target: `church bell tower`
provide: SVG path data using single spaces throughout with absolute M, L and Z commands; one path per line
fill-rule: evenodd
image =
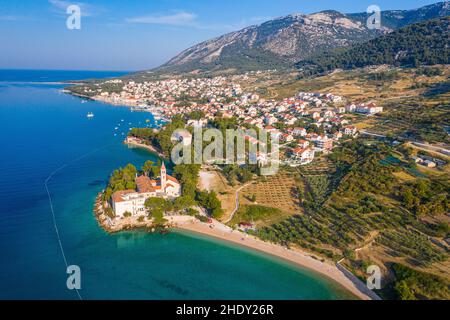
M 164 191 L 166 184 L 166 168 L 164 162 L 162 162 L 161 170 L 160 174 L 161 186 L 161 190 Z

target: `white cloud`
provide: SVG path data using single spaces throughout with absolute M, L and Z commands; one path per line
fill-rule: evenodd
M 172 14 L 148 14 L 150 15 L 124 19 L 128 23 L 149 24 L 160 25 L 189 27 L 201 30 L 211 30 L 225 32 L 236 31 L 252 25 L 259 24 L 272 19 L 272 17 L 262 16 L 257 16 L 244 19 L 234 23 L 220 23 L 216 24 L 212 23 L 206 23 L 198 21 L 198 16 L 193 13 L 182 11 Z
M 150 15 L 132 18 L 127 18 L 126 21 L 130 23 L 153 24 L 163 25 L 180 26 L 197 26 L 196 21 L 197 15 L 187 12 L 180 12 L 170 15 Z
M 12 15 L 0 15 L 0 21 L 15 21 L 22 20 L 25 18 L 21 17 Z

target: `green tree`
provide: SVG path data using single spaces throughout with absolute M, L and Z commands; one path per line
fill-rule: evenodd
M 174 172 L 173 170 L 174 175 L 180 182 L 182 186 L 182 190 L 183 196 L 187 196 L 194 200 L 196 192 L 198 181 L 199 172 L 201 166 L 196 164 L 181 164 L 174 167 Z
M 131 217 L 132 215 L 132 213 L 128 211 L 127 211 L 125 212 L 124 212 L 123 216 L 127 218 L 127 217 Z
M 170 204 L 166 199 L 158 197 L 150 197 L 152 198 L 148 198 L 145 202 L 145 207 L 150 211 L 159 210 L 163 212 L 169 209 L 170 208 Z
M 403 202 L 404 206 L 408 209 L 412 209 L 416 204 L 417 199 L 413 194 L 411 190 L 409 188 L 405 190 L 403 194 Z
M 160 177 L 161 167 L 159 166 L 152 166 L 150 171 L 149 172 L 149 177 L 154 178 L 158 177 L 159 175 Z
M 171 203 L 163 198 L 155 197 L 150 197 L 152 198 L 148 198 L 145 202 L 145 206 L 148 210 L 149 211 L 149 215 L 153 218 L 155 223 L 158 224 L 162 224 L 164 221 L 164 213 L 169 210 L 170 210 L 171 206 Z
M 253 178 L 253 174 L 247 169 L 242 169 L 242 170 L 239 174 L 239 180 L 240 182 L 245 183 L 249 181 Z
M 129 181 L 127 182 L 126 183 L 125 188 L 129 190 L 135 190 L 136 188 L 136 184 L 134 182 L 130 181 Z
M 212 217 L 216 218 L 216 219 L 221 217 L 223 213 L 223 209 L 221 207 L 221 203 L 216 194 L 214 191 L 209 192 L 205 191 L 199 191 L 201 192 L 197 192 L 197 200 L 199 204 L 205 208 Z
M 109 201 L 107 200 L 111 199 L 111 197 L 113 193 L 113 191 L 111 187 L 107 187 L 104 194 L 104 200 Z
M 193 111 L 187 115 L 187 119 L 198 120 L 199 120 L 205 117 L 205 115 L 203 111 L 197 110 L 199 111 L 195 110 L 197 111 Z
M 189 196 L 183 195 L 183 196 L 176 198 L 174 202 L 174 209 L 177 210 L 177 211 L 186 209 L 194 205 L 195 203 L 194 199 L 193 198 Z
M 417 300 L 413 292 L 409 287 L 406 281 L 404 280 L 403 280 L 395 284 L 395 290 L 397 293 L 400 300 Z
M 143 170 L 144 174 L 149 175 L 150 171 L 151 171 L 154 164 L 154 162 L 149 160 L 147 161 L 146 161 L 142 167 L 142 172 Z
M 164 218 L 164 213 L 160 210 L 155 210 L 151 212 L 151 217 L 152 217 L 155 224 L 159 225 L 163 224 L 166 220 Z

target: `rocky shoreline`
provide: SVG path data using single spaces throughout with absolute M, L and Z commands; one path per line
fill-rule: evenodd
M 119 220 L 114 219 L 109 216 L 107 212 L 108 208 L 111 208 L 108 202 L 103 201 L 103 191 L 99 192 L 96 198 L 94 207 L 93 211 L 96 219 L 100 227 L 105 231 L 110 234 L 117 233 L 123 231 L 127 231 L 141 229 L 145 230 L 152 233 L 157 232 L 164 233 L 168 233 L 171 228 L 176 228 L 177 224 L 170 220 L 169 220 L 163 225 L 158 225 L 154 224 L 152 219 L 145 217 L 143 221 L 139 221 L 139 217 L 134 217 L 122 218 Z M 192 219 L 192 217 L 186 216 L 186 219 Z
M 145 228 L 152 229 L 154 226 L 151 220 L 138 221 L 138 218 L 135 217 L 125 218 L 119 221 L 114 220 L 108 215 L 107 211 L 110 206 L 106 201 L 103 201 L 103 191 L 97 195 L 94 207 L 94 214 L 99 225 L 101 227 L 108 233 L 116 233 L 122 231 L 131 230 L 141 228 Z

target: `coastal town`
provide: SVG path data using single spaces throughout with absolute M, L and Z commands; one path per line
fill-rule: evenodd
M 94 210 L 100 225 L 109 233 L 138 228 L 165 233 L 177 229 L 208 235 L 257 249 L 312 268 L 325 275 L 330 274 L 349 290 L 362 299 L 380 299 L 378 295 L 366 289 L 355 276 L 362 274 L 351 257 L 367 253 L 367 248 L 375 246 L 373 237 L 380 237 L 382 241 L 401 241 L 418 241 L 439 256 L 442 252 L 424 239 L 417 240 L 414 232 L 404 229 L 405 240 L 385 240 L 383 232 L 376 229 L 370 221 L 362 221 L 353 211 L 373 212 L 375 217 L 382 211 L 404 220 L 403 212 L 386 201 L 379 205 L 375 199 L 392 178 L 385 170 L 387 166 L 401 182 L 397 187 L 401 192 L 415 180 L 427 177 L 427 170 L 437 175 L 445 171 L 448 164 L 443 149 L 412 141 L 368 132 L 362 124 L 381 120 L 386 112 L 376 99 L 354 99 L 328 91 L 300 91 L 290 97 L 278 99 L 264 97 L 244 84 L 251 77 L 262 76 L 254 73 L 206 78 L 191 78 L 141 82 L 118 78 L 76 89 L 76 95 L 120 106 L 129 106 L 133 111 L 151 113 L 154 119 L 140 128 L 131 128 L 123 142 L 131 148 L 144 148 L 169 163 L 169 176 L 165 161 L 150 170 L 144 165 L 141 170 L 130 165 L 122 169 L 122 178 L 128 177 L 118 185 L 110 181 L 106 189 L 98 195 Z M 244 138 L 249 147 L 247 154 L 250 163 L 227 164 L 220 159 L 197 166 L 191 165 L 181 169 L 170 161 L 170 150 L 179 143 L 188 148 L 193 146 L 196 132 L 229 127 L 245 133 Z M 259 138 L 246 133 L 252 130 L 263 130 L 275 141 L 279 142 L 279 158 L 280 172 L 272 177 L 263 177 L 258 170 L 270 164 L 272 150 L 260 151 L 265 142 Z M 358 163 L 371 162 L 370 177 L 362 170 L 361 182 L 352 177 L 353 161 L 341 168 L 347 176 L 343 179 L 336 167 L 341 160 L 348 161 L 361 157 Z M 342 216 L 334 214 L 336 209 L 355 221 L 347 223 L 358 225 L 353 233 L 349 228 L 343 239 L 338 241 Z M 341 189 L 330 184 L 348 180 L 355 185 L 362 183 L 351 195 L 339 196 Z M 437 184 L 430 182 L 440 197 L 429 201 L 438 201 L 436 206 L 420 210 L 440 210 L 445 207 Z M 284 238 L 296 234 L 300 229 L 301 240 L 292 240 L 303 245 L 292 247 Z M 365 183 L 378 185 L 376 191 L 365 192 Z M 391 201 L 400 201 L 395 190 L 383 197 L 393 197 Z M 254 156 L 250 152 L 251 144 L 258 150 Z M 350 198 L 351 204 L 336 200 Z M 296 226 L 285 228 L 286 223 Z M 355 163 L 355 171 L 361 170 Z M 363 230 L 372 230 L 367 234 Z
M 250 128 L 263 129 L 279 140 L 288 150 L 285 160 L 292 166 L 310 164 L 317 153 L 327 153 L 343 139 L 358 136 L 358 130 L 352 123 L 352 115 L 371 116 L 382 112 L 384 108 L 371 101 L 364 103 L 354 103 L 332 93 L 300 92 L 295 96 L 281 100 L 265 99 L 254 93 L 244 91 L 239 83 L 248 79 L 249 73 L 227 77 L 223 76 L 211 78 L 181 79 L 150 82 L 151 81 L 139 82 L 116 79 L 105 81 L 102 85 L 96 84 L 97 89 L 85 88 L 84 93 L 93 99 L 115 104 L 131 106 L 135 110 L 152 112 L 156 119 L 162 119 L 167 122 L 175 115 L 188 115 L 194 112 L 201 114 L 201 118 L 187 120 L 187 126 L 208 128 L 208 122 L 219 116 L 226 119 L 236 118 L 241 129 Z M 267 160 L 265 154 L 258 154 L 258 159 L 263 165 Z M 256 145 L 261 143 L 252 137 L 245 137 L 249 142 Z M 109 85 L 114 85 L 114 92 L 108 91 Z M 185 137 L 185 141 L 190 141 L 191 137 Z
M 174 116 L 183 116 L 186 120 L 184 132 L 174 133 L 172 143 L 180 141 L 185 145 L 191 145 L 193 128 L 205 130 L 211 127 L 211 122 L 218 118 L 225 119 L 235 119 L 238 129 L 243 131 L 247 129 L 263 130 L 280 143 L 281 155 L 279 164 L 294 167 L 311 164 L 316 157 L 328 154 L 343 140 L 358 137 L 358 131 L 352 123 L 352 117 L 356 115 L 369 117 L 384 110 L 373 102 L 355 104 L 348 101 L 343 97 L 329 93 L 300 92 L 293 97 L 280 100 L 262 98 L 257 94 L 244 91 L 240 83 L 247 80 L 249 76 L 259 76 L 259 72 L 254 72 L 226 77 L 168 80 L 142 83 L 117 79 L 108 80 L 101 84 L 95 84 L 96 89 L 82 87 L 83 92 L 93 99 L 113 104 L 130 106 L 135 110 L 152 113 L 155 118 L 164 119 L 164 125 L 152 129 L 157 135 Z M 151 220 L 144 218 L 148 213 L 145 203 L 147 199 L 157 197 L 168 199 L 174 199 L 181 196 L 183 187 L 177 179 L 167 174 L 165 166 L 163 162 L 158 177 L 150 178 L 144 172 L 133 180 L 134 189 L 119 190 L 111 194 L 111 200 L 105 204 L 113 214 L 106 215 L 102 209 L 99 218 L 106 229 L 117 230 L 126 225 L 147 225 Z M 130 132 L 125 140 L 127 144 L 146 148 L 162 156 L 162 152 Z M 260 166 L 266 166 L 271 158 L 267 149 L 266 152 L 257 151 L 253 158 L 249 151 L 246 155 Z M 260 148 L 264 143 L 256 137 L 244 135 L 246 142 Z M 189 117 L 195 113 L 194 119 Z
M 372 193 L 383 192 L 384 182 L 393 179 L 386 175 L 384 166 L 393 167 L 400 180 L 412 181 L 426 177 L 425 169 L 437 174 L 446 170 L 445 148 L 433 147 L 406 139 L 387 138 L 386 133 L 368 133 L 366 124 L 379 123 L 389 111 L 385 111 L 386 100 L 372 99 L 354 99 L 344 94 L 336 94 L 333 90 L 299 91 L 293 95 L 279 99 L 262 94 L 253 84 L 258 77 L 270 76 L 270 72 L 249 72 L 244 74 L 209 78 L 175 78 L 170 80 L 142 81 L 117 78 L 98 83 L 76 86 L 73 93 L 82 97 L 120 106 L 129 106 L 132 111 L 153 114 L 153 119 L 140 128 L 131 128 L 122 141 L 131 148 L 145 148 L 165 161 L 149 170 L 134 168 L 121 174 L 128 179 L 118 185 L 110 181 L 107 187 L 97 198 L 95 212 L 99 224 L 109 233 L 138 228 L 143 228 L 153 232 L 166 232 L 179 229 L 208 235 L 277 255 L 305 266 L 314 260 L 314 269 L 324 274 L 333 273 L 340 283 L 362 299 L 380 299 L 378 295 L 366 290 L 354 276 L 363 274 L 347 256 L 351 250 L 353 255 L 368 254 L 363 243 L 374 243 L 370 236 L 359 235 L 360 230 L 372 230 L 369 234 L 380 234 L 381 241 L 395 241 L 374 228 L 370 221 L 363 222 L 351 215 L 354 210 L 392 211 L 401 218 L 402 212 L 388 202 L 377 204 Z M 196 133 L 221 128 L 232 128 L 244 133 L 249 164 L 228 165 L 220 159 L 180 169 L 170 161 L 171 150 L 177 143 L 190 148 L 194 143 Z M 361 153 L 360 163 L 376 157 L 376 176 L 363 176 L 367 185 L 380 179 L 380 191 L 352 193 L 352 204 L 345 204 L 342 213 L 351 217 L 358 226 L 354 232 L 349 230 L 344 241 L 336 240 L 340 232 L 329 230 L 320 220 L 340 225 L 341 218 L 333 213 L 335 203 L 346 202 L 345 197 L 338 198 L 331 190 L 342 191 L 331 185 L 342 179 L 337 168 L 341 156 L 347 161 L 356 157 L 352 152 Z M 270 165 L 272 149 L 260 149 L 266 141 L 246 133 L 253 130 L 266 132 L 279 145 L 279 173 L 268 177 L 260 176 L 260 169 Z M 283 229 L 286 223 L 293 224 L 309 240 L 292 240 L 303 245 L 292 247 L 284 238 L 298 232 L 291 228 Z M 403 242 L 416 237 L 412 231 L 404 230 L 406 240 L 394 240 Z M 346 164 L 340 169 L 350 177 L 352 165 Z M 369 209 L 360 204 L 362 200 L 369 201 Z M 185 176 L 187 172 L 196 172 L 188 180 Z M 429 246 L 425 239 L 417 240 L 424 246 Z M 428 248 L 437 254 L 439 250 L 433 246 Z M 250 151 L 252 145 L 257 152 L 253 155 Z M 438 205 L 432 210 L 440 210 Z

